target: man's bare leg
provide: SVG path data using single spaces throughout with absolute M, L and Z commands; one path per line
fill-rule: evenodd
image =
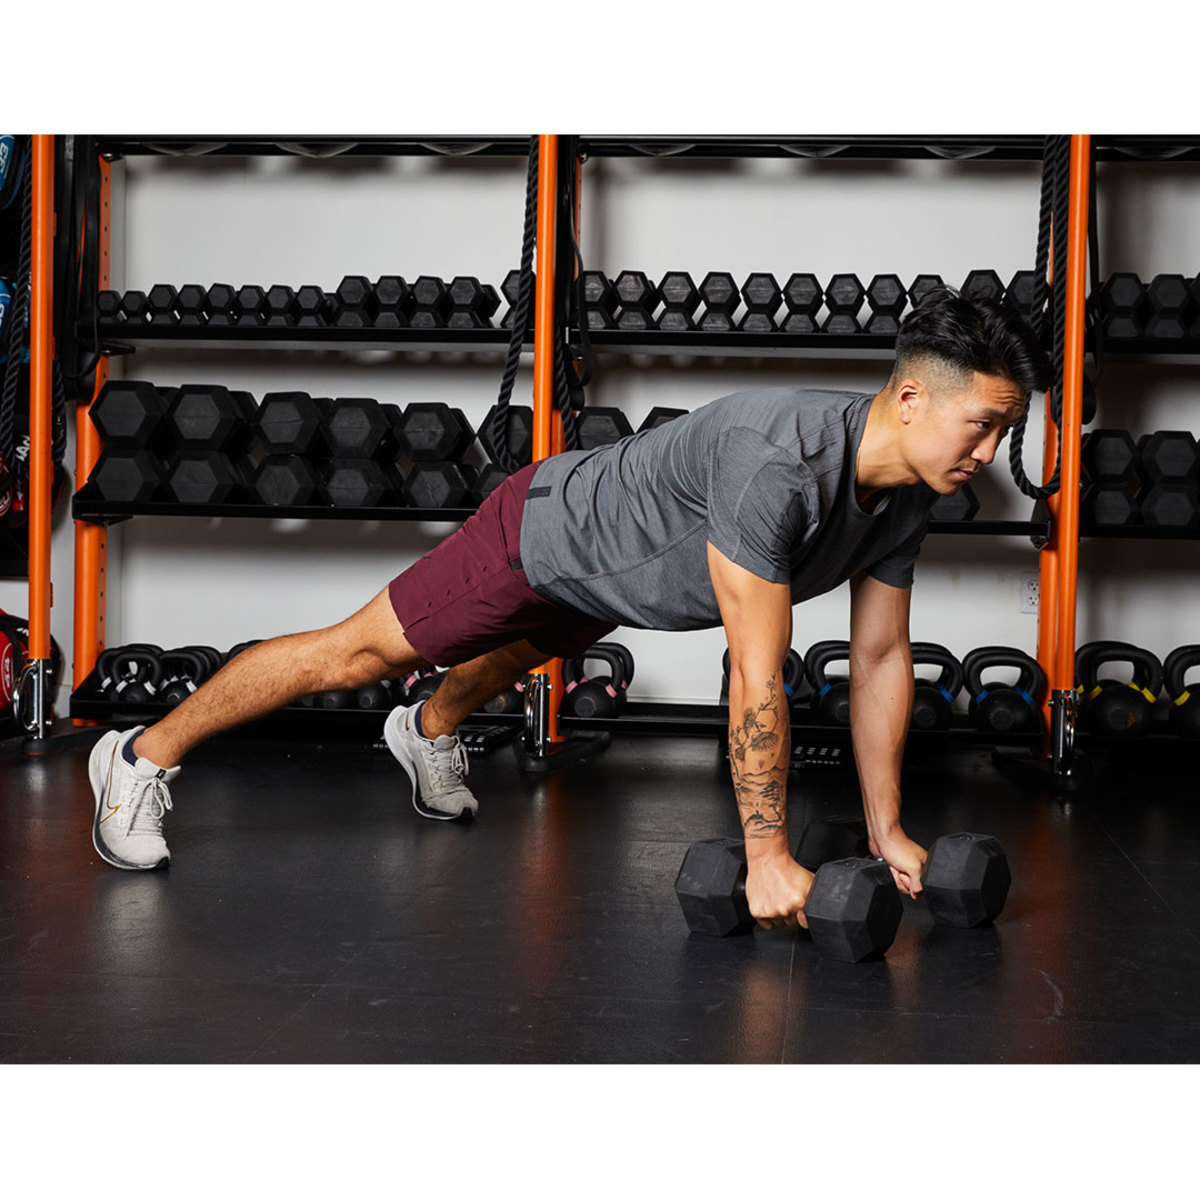
M 165 769 L 178 765 L 189 751 L 214 735 L 261 717 L 314 692 L 362 687 L 385 678 L 395 678 L 428 663 L 409 645 L 385 589 L 360 611 L 340 623 L 324 629 L 266 640 L 240 653 L 172 712 L 142 733 L 133 745 L 134 753 Z
M 523 639 L 449 669 L 433 696 L 425 704 L 420 713 L 421 731 L 430 741 L 441 735 L 453 735 L 467 717 L 545 661 L 547 656 Z

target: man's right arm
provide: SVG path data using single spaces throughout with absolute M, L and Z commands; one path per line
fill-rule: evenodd
M 786 821 L 786 788 L 790 757 L 790 713 L 783 685 L 783 665 L 791 640 L 791 599 L 788 584 L 768 582 L 734 563 L 709 542 L 707 562 L 729 645 L 729 731 L 731 772 L 745 838 L 748 873 L 746 889 L 751 913 L 763 928 L 805 923 L 802 910 L 813 878 L 790 857 Z

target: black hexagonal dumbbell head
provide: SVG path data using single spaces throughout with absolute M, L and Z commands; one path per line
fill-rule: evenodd
M 638 432 L 656 428 L 661 425 L 666 424 L 682 416 L 688 415 L 688 410 L 659 406 L 655 406 L 649 412 L 638 428 Z
M 1084 435 L 1081 450 L 1082 468 L 1092 482 L 1122 480 L 1134 473 L 1138 460 L 1138 450 L 1128 430 L 1097 428 Z
M 146 293 L 139 290 L 128 290 L 122 294 L 120 309 L 124 322 L 142 324 L 148 322 L 150 317 L 150 303 Z
M 588 329 L 612 329 L 617 327 L 617 313 L 620 302 L 614 285 L 602 271 L 584 271 L 582 279 L 584 315 Z
M 179 322 L 178 303 L 178 290 L 171 284 L 155 284 L 147 294 L 149 310 L 148 317 L 151 325 L 175 325 Z
M 817 872 L 804 911 L 813 942 L 822 956 L 848 963 L 871 961 L 884 956 L 893 943 L 902 917 L 902 902 L 888 865 L 871 858 L 852 857 L 825 863 Z
M 109 289 L 98 292 L 96 303 L 96 313 L 99 320 L 103 322 L 120 322 L 124 320 L 124 314 L 121 307 L 122 295 L 117 291 Z
M 383 275 L 377 279 L 374 286 L 375 312 L 374 323 L 377 328 L 403 328 L 408 326 L 413 304 L 411 289 L 404 277 L 396 275 Z
M 1015 308 L 1027 322 L 1032 322 L 1035 315 L 1035 296 L 1037 288 L 1037 273 L 1030 270 L 1022 270 L 1015 273 L 1005 289 L 1004 302 Z
M 164 427 L 167 405 L 159 389 L 149 382 L 134 380 L 109 380 L 88 410 L 91 419 L 106 447 L 150 448 L 158 443 Z
M 296 321 L 297 328 L 322 328 L 328 326 L 331 309 L 330 299 L 322 288 L 312 285 L 305 285 L 297 289 L 295 299 L 297 316 Z
M 183 450 L 215 450 L 233 453 L 244 447 L 250 438 L 256 411 L 253 399 L 248 393 L 231 391 L 222 385 L 183 385 L 175 390 L 168 404 L 165 425 L 174 445 Z
M 786 313 L 781 326 L 783 332 L 806 334 L 819 332 L 817 315 L 824 301 L 824 292 L 816 275 L 809 273 L 793 273 L 786 282 L 782 290 Z
M 270 392 L 263 396 L 256 415 L 255 422 L 259 440 L 268 455 L 290 454 L 304 456 L 316 453 L 322 448 L 321 426 L 331 407 L 331 402 L 324 398 L 313 398 L 303 391 Z
M 451 462 L 460 460 L 474 440 L 475 434 L 462 411 L 441 402 L 412 402 L 395 418 L 395 431 L 401 453 L 414 461 Z
M 1081 516 L 1084 521 L 1098 525 L 1124 526 L 1137 524 L 1141 519 L 1138 504 L 1138 486 L 1136 476 L 1131 475 L 1119 480 L 1103 480 L 1087 483 L 1083 490 L 1081 500 Z
M 502 294 L 509 306 L 501 322 L 502 328 L 511 329 L 514 313 L 519 297 L 520 270 L 514 269 L 507 273 L 501 287 Z M 532 272 L 529 284 L 529 306 L 527 314 L 527 324 L 532 325 L 533 309 L 533 298 L 536 293 L 536 273 Z M 585 272 L 585 279 L 590 274 L 599 274 L 591 272 Z
M 177 503 L 188 505 L 203 505 L 229 503 L 242 500 L 246 489 L 246 481 L 239 466 L 227 455 L 219 452 L 186 451 L 175 459 L 166 474 L 163 484 L 165 494 Z
M 748 275 L 741 288 L 741 296 L 747 310 L 736 327 L 742 332 L 772 332 L 778 329 L 775 317 L 782 303 L 782 291 L 773 275 L 763 272 L 753 272 Z
M 101 499 L 117 502 L 144 503 L 155 499 L 159 491 L 161 458 L 150 450 L 125 447 L 116 447 L 102 452 L 89 477 L 89 483 L 94 486 Z
M 528 465 L 532 460 L 533 430 L 533 414 L 531 406 L 509 404 L 507 412 L 507 449 L 519 465 Z M 479 426 L 477 435 L 486 453 L 491 460 L 502 465 L 498 447 L 493 437 L 492 427 L 498 406 L 493 405 Z
M 1001 301 L 1005 291 L 1003 282 L 997 273 L 990 269 L 977 269 L 970 272 L 966 277 L 960 290 L 960 295 L 967 299 L 981 299 Z
M 209 327 L 229 327 L 236 324 L 237 289 L 228 284 L 214 283 L 208 287 L 206 305 L 208 316 Z
M 207 289 L 197 284 L 186 284 L 179 289 L 176 306 L 180 325 L 186 327 L 194 327 L 206 324 L 208 319 Z
M 959 928 L 973 928 L 993 922 L 1003 909 L 1011 884 L 1011 872 L 1004 852 L 997 839 L 989 835 L 965 833 L 940 837 L 931 847 L 924 871 L 922 895 L 936 923 Z
M 908 290 L 909 300 L 913 308 L 917 307 L 930 293 L 945 286 L 944 282 L 939 274 L 921 274 L 915 277 Z
M 386 457 L 394 454 L 395 446 L 393 417 L 378 400 L 368 397 L 345 397 L 334 400 L 322 422 L 321 433 L 330 455 L 348 458 Z
M 257 502 L 267 505 L 295 507 L 312 503 L 317 494 L 320 477 L 312 461 L 294 454 L 267 455 L 259 464 L 252 479 L 252 491 Z
M 822 326 L 822 332 L 837 335 L 849 335 L 861 332 L 858 314 L 865 297 L 865 290 L 855 274 L 841 273 L 831 277 L 825 289 L 825 304 L 828 314 Z
M 439 277 L 421 275 L 412 284 L 413 310 L 410 319 L 411 327 L 419 329 L 430 329 L 445 328 L 451 308 L 450 296 L 443 280 Z
M 930 519 L 938 521 L 968 521 L 974 519 L 980 508 L 978 499 L 970 483 L 964 483 L 956 492 L 940 496 L 930 510 Z
M 870 312 L 865 327 L 867 333 L 893 337 L 898 331 L 901 317 L 908 302 L 908 294 L 899 276 L 892 274 L 874 275 L 868 286 L 866 296 Z
M 669 271 L 664 274 L 658 285 L 663 307 L 657 318 L 658 329 L 666 331 L 689 331 L 696 329 L 695 314 L 700 302 L 700 294 L 690 274 L 682 271 Z
M 399 504 L 402 483 L 397 472 L 389 466 L 370 459 L 333 458 L 325 466 L 318 493 L 323 502 L 340 507 L 375 507 Z
M 754 925 L 745 896 L 745 886 L 747 869 L 744 843 L 737 839 L 722 838 L 696 842 L 688 849 L 675 882 L 675 890 L 689 930 L 706 935 L 720 937 L 749 930 Z
M 585 407 L 579 414 L 576 420 L 581 449 L 593 449 L 600 446 L 611 444 L 634 433 L 632 427 L 624 413 L 616 407 Z
M 484 500 L 502 483 L 509 477 L 503 469 L 494 463 L 487 463 L 480 467 L 469 464 L 462 464 L 461 469 L 470 489 L 471 503 L 478 504 Z
M 412 465 L 405 477 L 401 493 L 405 502 L 414 507 L 429 509 L 459 508 L 468 507 L 475 503 L 471 491 L 470 483 L 457 463 L 445 462 L 417 462 Z
M 615 278 L 614 285 L 620 305 L 617 320 L 619 329 L 635 331 L 655 329 L 656 313 L 661 301 L 657 287 L 643 271 L 623 271 Z
M 1146 312 L 1145 333 L 1147 337 L 1165 340 L 1180 340 L 1189 336 L 1193 313 L 1193 306 L 1189 280 L 1180 274 L 1158 274 L 1151 281 L 1146 292 Z
M 1162 430 L 1140 436 L 1137 444 L 1141 473 L 1146 482 L 1150 484 L 1167 481 L 1187 481 L 1195 479 L 1200 471 L 1200 458 L 1195 436 L 1188 430 Z
M 1138 508 L 1142 524 L 1157 527 L 1186 527 L 1193 528 L 1200 525 L 1200 491 L 1195 480 L 1162 480 L 1138 491 Z
M 1138 338 L 1144 335 L 1145 299 L 1145 288 L 1138 274 L 1129 272 L 1120 272 L 1109 276 L 1100 289 L 1100 307 L 1104 332 L 1113 338 Z
M 478 278 L 471 276 L 455 276 L 446 288 L 450 304 L 447 320 L 448 328 L 486 329 L 492 327 L 492 317 L 499 307 L 500 300 L 494 286 L 480 282 Z

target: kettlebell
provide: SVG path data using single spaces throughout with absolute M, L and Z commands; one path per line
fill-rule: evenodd
M 805 674 L 804 660 L 794 648 L 790 648 L 783 664 L 783 685 L 789 706 L 794 705 L 803 685 Z M 727 647 L 723 656 L 722 702 L 727 702 L 731 659 Z
M 1045 673 L 1038 661 L 1016 647 L 998 646 L 984 646 L 968 652 L 963 661 L 965 685 L 969 695 L 968 714 L 978 728 L 986 731 L 1007 733 L 1036 731 L 1042 728 L 1042 705 L 1047 684 Z M 1019 673 L 1015 684 L 995 681 L 984 685 L 983 672 L 994 667 L 1016 667 Z
M 625 662 L 623 655 L 612 643 L 597 643 L 580 656 L 563 661 L 564 694 L 560 711 L 568 715 L 592 718 L 610 718 L 618 716 L 623 706 Z M 592 660 L 602 661 L 610 667 L 612 675 L 590 678 L 582 675 L 584 664 Z
M 162 681 L 162 669 L 160 657 L 154 650 L 125 647 L 118 651 L 112 661 L 113 678 L 116 682 L 113 694 L 114 699 L 129 704 L 142 704 L 156 702 L 159 698 L 157 693 Z
M 358 689 L 354 692 L 354 701 L 357 708 L 365 710 L 377 710 L 390 709 L 392 705 L 392 695 L 388 680 L 384 680 Z
M 1086 724 L 1093 732 L 1108 736 L 1124 738 L 1141 736 L 1147 732 L 1155 703 L 1163 685 L 1163 665 L 1150 651 L 1124 642 L 1103 641 L 1087 644 L 1076 653 L 1076 672 L 1083 694 L 1083 715 Z M 1108 662 L 1129 662 L 1133 668 L 1133 678 L 1127 682 L 1099 678 L 1099 669 Z
M 429 699 L 437 690 L 445 673 L 432 668 L 420 668 L 405 679 L 404 684 L 409 705 L 415 705 Z
M 490 714 L 523 713 L 525 701 L 525 676 L 497 696 L 488 701 L 483 707 L 484 711 Z
M 818 718 L 828 724 L 848 726 L 850 722 L 850 684 L 848 676 L 826 676 L 826 668 L 830 662 L 849 661 L 849 641 L 833 639 L 819 642 L 810 647 L 803 657 L 805 672 L 813 692 L 810 702 L 814 713 Z
M 911 728 L 929 731 L 949 730 L 953 716 L 953 704 L 963 686 L 964 672 L 961 663 L 945 646 L 930 642 L 912 642 L 911 647 L 912 665 L 934 665 L 941 668 L 938 678 L 934 681 L 915 675 L 913 705 L 910 723 Z
M 208 676 L 210 665 L 202 654 L 188 648 L 179 648 L 164 652 L 160 659 L 162 670 L 163 684 L 157 698 L 173 708 L 189 697 Z
M 1200 644 L 1188 644 L 1173 649 L 1164 661 L 1164 684 L 1165 690 L 1172 703 L 1170 714 L 1170 723 L 1173 731 L 1181 737 L 1192 739 L 1200 738 L 1200 700 L 1188 690 L 1185 681 L 1187 671 L 1192 667 L 1200 664 Z

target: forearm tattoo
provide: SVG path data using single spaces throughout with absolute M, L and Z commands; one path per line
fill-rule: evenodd
M 776 674 L 769 678 L 765 698 L 755 706 L 745 708 L 740 723 L 730 722 L 730 758 L 735 793 L 746 838 L 775 836 L 785 825 L 786 789 L 787 770 L 790 754 L 790 726 L 780 676 Z

